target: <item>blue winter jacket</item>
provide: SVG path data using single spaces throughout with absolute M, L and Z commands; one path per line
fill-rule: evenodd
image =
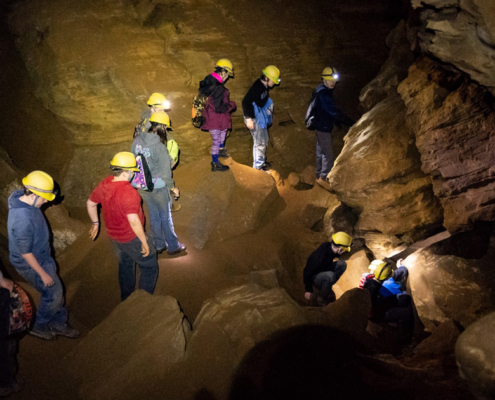
M 40 265 L 51 258 L 51 250 L 49 242 L 49 229 L 45 217 L 40 209 L 22 202 L 18 199 L 23 195 L 23 190 L 16 190 L 10 196 L 8 202 L 9 207 L 8 220 L 8 233 L 10 260 L 14 266 L 23 266 L 28 265 L 22 256 L 22 254 L 32 253 Z
M 315 105 L 315 131 L 331 133 L 336 122 L 337 124 L 341 123 L 351 127 L 355 121 L 350 118 L 337 108 L 333 95 L 333 89 L 328 89 L 322 82 L 316 89 L 317 99 Z

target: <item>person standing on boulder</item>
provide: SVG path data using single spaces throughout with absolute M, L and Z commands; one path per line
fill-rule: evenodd
M 80 333 L 68 324 L 68 313 L 64 305 L 63 286 L 57 274 L 57 267 L 55 261 L 51 256 L 50 237 L 48 225 L 40 208 L 46 203 L 54 200 L 56 196 L 53 192 L 54 188 L 54 181 L 50 175 L 42 171 L 33 171 L 22 179 L 23 189 L 14 191 L 9 198 L 8 232 L 10 260 L 17 272 L 42 295 L 37 310 L 34 325 L 29 333 L 34 336 L 47 340 L 52 340 L 58 335 L 76 339 Z
M 338 260 L 339 256 L 345 252 L 350 252 L 350 248 L 352 243 L 352 237 L 344 232 L 338 232 L 332 235 L 332 241 L 323 243 L 309 256 L 303 272 L 303 280 L 305 288 L 305 299 L 309 301 L 316 300 L 317 305 L 322 306 L 327 305 L 335 300 L 335 294 L 332 287 L 340 278 L 347 268 L 347 263 L 342 260 Z M 319 292 L 314 299 L 313 286 L 317 288 Z
M 253 169 L 269 171 L 270 165 L 266 160 L 266 150 L 269 142 L 268 127 L 272 124 L 273 102 L 269 96 L 269 90 L 275 86 L 280 84 L 280 72 L 278 68 L 272 65 L 268 65 L 262 72 L 261 77 L 255 81 L 245 96 L 242 102 L 244 121 L 253 138 Z
M 231 114 L 236 108 L 236 103 L 230 100 L 229 90 L 225 86 L 226 81 L 234 75 L 233 64 L 227 59 L 219 59 L 216 64 L 215 71 L 208 75 L 200 82 L 199 93 L 208 97 L 203 113 L 206 122 L 201 126 L 201 130 L 209 130 L 212 140 L 211 154 L 212 158 L 211 167 L 211 171 L 227 171 L 229 167 L 219 162 L 219 157 L 226 158 L 229 156 L 225 147 L 225 141 L 227 130 L 232 128 Z
M 149 213 L 151 230 L 154 244 L 158 253 L 162 252 L 166 249 L 168 254 L 172 255 L 177 254 L 186 250 L 186 246 L 180 243 L 175 232 L 171 212 L 171 192 L 176 199 L 180 198 L 180 193 L 173 180 L 169 154 L 166 146 L 167 140 L 167 132 L 170 128 L 170 120 L 167 114 L 163 112 L 158 112 L 152 114 L 149 120 L 150 126 L 148 131 L 139 133 L 134 140 L 131 146 L 131 152 L 135 155 L 141 153 L 145 157 L 153 179 L 154 187 L 152 191 L 139 190 L 140 194 L 148 208 Z
M 141 273 L 140 275 L 139 288 L 153 294 L 158 275 L 158 265 L 155 247 L 145 234 L 144 227 L 144 216 L 141 206 L 141 198 L 138 192 L 132 187 L 131 182 L 135 172 L 139 171 L 134 154 L 127 152 L 119 152 L 113 158 L 110 163 L 112 175 L 101 181 L 91 194 L 87 202 L 87 210 L 92 222 L 92 227 L 89 232 L 91 240 L 95 240 L 98 234 L 100 224 L 98 214 L 98 204 L 101 204 L 107 233 L 113 242 L 115 251 L 119 261 L 119 281 L 121 292 L 121 300 L 124 301 L 134 291 L 136 274 L 134 263 L 138 264 Z
M 334 164 L 334 158 L 332 144 L 332 136 L 331 134 L 335 124 L 343 124 L 351 126 L 356 122 L 340 111 L 337 107 L 333 96 L 333 92 L 339 79 L 339 75 L 334 67 L 325 67 L 321 74 L 322 82 L 315 90 L 314 96 L 316 96 L 315 109 L 315 131 L 317 139 L 316 152 L 316 182 L 326 190 L 330 190 L 330 187 L 326 179 Z

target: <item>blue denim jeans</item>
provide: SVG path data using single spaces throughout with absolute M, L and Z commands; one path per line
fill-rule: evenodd
M 43 269 L 54 280 L 54 285 L 50 287 L 46 287 L 38 273 L 26 263 L 25 265 L 14 265 L 18 273 L 38 291 L 41 295 L 40 303 L 37 308 L 35 323 L 33 329 L 38 330 L 47 330 L 49 325 L 56 327 L 61 328 L 67 323 L 68 313 L 64 306 L 63 287 L 61 282 L 56 272 L 56 265 L 54 259 L 50 258 L 46 261 L 39 264 Z
M 345 271 L 347 267 L 346 261 L 339 261 L 335 263 L 334 271 L 330 271 L 322 272 L 314 276 L 313 282 L 314 286 L 319 289 L 320 296 L 325 300 L 329 299 L 334 295 L 332 287 L 338 280 Z
M 266 161 L 266 151 L 269 141 L 268 128 L 260 128 L 254 119 L 254 129 L 250 130 L 250 132 L 253 138 L 253 168 L 257 169 L 261 169 L 263 165 Z
M 123 301 L 132 294 L 135 288 L 136 275 L 135 262 L 140 267 L 140 273 L 139 288 L 144 290 L 149 293 L 153 294 L 158 275 L 158 266 L 156 249 L 148 238 L 147 239 L 150 251 L 147 257 L 143 257 L 141 250 L 141 241 L 137 237 L 129 242 L 124 243 L 113 240 L 115 249 L 119 262 L 119 281 L 121 292 L 121 300 Z
M 324 181 L 331 170 L 333 168 L 334 160 L 332 144 L 332 137 L 330 133 L 315 131 L 317 136 L 316 155 L 316 178 L 322 178 Z
M 174 251 L 178 249 L 180 245 L 176 234 L 174 228 L 171 211 L 169 189 L 166 187 L 154 189 L 152 192 L 140 191 L 143 200 L 148 207 L 152 237 L 156 248 L 156 249 L 160 251 L 166 248 L 170 251 Z

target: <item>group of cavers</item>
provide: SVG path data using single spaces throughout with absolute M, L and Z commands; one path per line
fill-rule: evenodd
M 87 210 L 92 222 L 90 237 L 95 241 L 100 231 L 99 205 L 104 219 L 107 234 L 112 240 L 119 265 L 118 276 L 122 302 L 135 290 L 136 273 L 135 264 L 140 267 L 139 288 L 153 294 L 158 276 L 157 255 L 165 251 L 172 256 L 186 251 L 186 246 L 179 242 L 174 229 L 171 204 L 181 196 L 175 184 L 172 171 L 178 160 L 178 145 L 167 137 L 172 125 L 166 112 L 171 107 L 162 93 L 153 93 L 148 100 L 148 107 L 134 131 L 134 139 L 130 150 L 117 153 L 110 162 L 111 175 L 100 182 L 87 199 Z M 76 338 L 81 334 L 68 324 L 68 312 L 64 305 L 63 288 L 51 250 L 49 228 L 40 207 L 56 198 L 52 176 L 37 169 L 22 179 L 22 189 L 14 191 L 9 198 L 8 233 L 10 261 L 18 273 L 41 294 L 33 324 L 26 294 L 9 279 L 0 274 L 0 396 L 7 396 L 21 389 L 22 385 L 16 377 L 16 334 L 21 329 L 11 329 L 15 324 L 29 330 L 30 334 L 46 340 L 52 340 L 59 336 Z M 227 171 L 229 167 L 220 162 L 219 158 L 229 157 L 225 144 L 227 133 L 232 127 L 231 114 L 237 108 L 224 84 L 234 75 L 234 67 L 228 59 L 220 59 L 215 66 L 215 70 L 201 81 L 194 103 L 193 124 L 209 132 L 212 138 L 211 157 L 211 172 Z M 351 126 L 354 122 L 337 108 L 333 99 L 333 91 L 340 77 L 334 67 L 326 67 L 322 73 L 322 82 L 315 90 L 307 114 L 306 125 L 315 131 L 317 139 L 315 182 L 328 189 L 327 176 L 333 165 L 331 133 L 335 124 L 343 123 Z M 400 263 L 394 272 L 389 263 L 381 260 L 372 262 L 373 272 L 365 277 L 361 286 L 371 292 L 374 317 L 398 323 L 404 343 L 411 338 L 410 299 L 403 289 L 408 270 Z M 266 160 L 268 129 L 272 122 L 273 103 L 269 96 L 269 90 L 280 83 L 280 70 L 272 65 L 268 65 L 246 94 L 242 103 L 244 121 L 253 138 L 253 168 L 269 172 L 271 166 Z M 305 298 L 324 306 L 336 299 L 332 287 L 346 270 L 346 262 L 337 260 L 344 251 L 350 251 L 352 238 L 344 232 L 336 232 L 330 242 L 323 243 L 308 259 L 304 272 Z M 146 204 L 149 213 L 150 237 L 144 231 L 145 220 L 141 200 Z M 13 309 L 20 311 L 14 316 Z

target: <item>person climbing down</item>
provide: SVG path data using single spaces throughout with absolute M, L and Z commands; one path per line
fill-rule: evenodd
M 344 232 L 338 232 L 332 235 L 332 241 L 323 243 L 309 256 L 303 272 L 303 280 L 305 288 L 305 299 L 309 301 L 316 300 L 317 306 L 324 306 L 336 300 L 332 287 L 340 278 L 347 268 L 347 262 L 337 259 L 345 252 L 350 252 L 350 248 L 352 244 L 352 237 Z M 313 286 L 319 290 L 315 300 L 313 292 Z
M 398 328 L 398 344 L 402 345 L 406 345 L 410 343 L 412 339 L 414 328 L 414 316 L 412 306 L 412 297 L 407 293 L 405 288 L 408 275 L 408 270 L 403 264 L 403 260 L 399 259 L 397 263 L 397 268 L 394 272 L 390 263 L 384 260 L 374 260 L 369 267 L 370 273 L 364 274 L 361 278 L 359 287 L 368 290 L 371 296 L 372 307 L 370 315 L 370 320 L 377 322 L 396 323 Z
M 266 151 L 269 140 L 268 127 L 272 124 L 273 106 L 273 102 L 269 96 L 269 90 L 275 86 L 280 84 L 280 72 L 278 68 L 272 65 L 268 65 L 262 72 L 261 77 L 255 81 L 245 96 L 242 102 L 244 121 L 253 138 L 253 168 L 260 170 L 269 171 L 271 165 L 266 160 Z
M 42 171 L 33 171 L 22 179 L 23 189 L 14 191 L 9 198 L 8 233 L 10 260 L 17 272 L 42 295 L 37 310 L 34 325 L 29 333 L 34 336 L 47 340 L 52 340 L 57 336 L 64 336 L 75 339 L 79 336 L 79 332 L 68 324 L 68 313 L 64 305 L 63 287 L 58 275 L 55 260 L 51 257 L 50 236 L 48 225 L 40 208 L 46 203 L 54 200 L 56 196 L 54 192 L 54 181 L 50 175 Z
M 144 214 L 141 207 L 141 197 L 131 184 L 135 172 L 139 172 L 134 154 L 127 152 L 118 152 L 110 162 L 112 175 L 101 181 L 91 194 L 87 202 L 87 211 L 92 223 L 92 227 L 89 232 L 91 240 L 96 240 L 100 225 L 98 213 L 98 204 L 101 204 L 107 234 L 112 240 L 119 264 L 119 282 L 121 293 L 121 300 L 124 301 L 134 291 L 136 274 L 134 262 L 139 265 L 140 273 L 139 288 L 153 294 L 158 274 L 158 265 L 155 247 L 144 232 Z
M 219 162 L 219 157 L 224 158 L 229 157 L 225 144 L 225 140 L 227 131 L 232 128 L 231 114 L 237 107 L 235 102 L 231 101 L 229 91 L 225 86 L 226 81 L 231 77 L 234 77 L 234 71 L 232 63 L 227 59 L 221 59 L 216 62 L 215 71 L 205 77 L 200 83 L 198 92 L 208 97 L 203 114 L 205 122 L 201 127 L 202 130 L 209 130 L 212 140 L 211 154 L 212 158 L 211 167 L 211 171 L 227 171 L 229 167 Z
M 180 191 L 175 185 L 172 175 L 171 162 L 166 145 L 167 141 L 167 133 L 170 129 L 170 120 L 168 114 L 164 112 L 158 112 L 152 114 L 149 121 L 151 126 L 148 131 L 139 134 L 134 140 L 131 146 L 131 152 L 135 155 L 141 153 L 145 157 L 153 179 L 154 185 L 153 191 L 139 190 L 139 192 L 149 210 L 150 226 L 154 244 L 158 253 L 162 252 L 166 249 L 169 255 L 177 254 L 186 250 L 186 246 L 180 243 L 175 232 L 171 211 L 171 205 L 172 199 L 170 195 L 172 193 L 174 198 L 180 198 Z
M 317 140 L 316 151 L 316 182 L 326 190 L 330 190 L 330 186 L 327 181 L 327 176 L 333 167 L 334 162 L 334 158 L 332 146 L 332 136 L 331 134 L 335 124 L 339 125 L 340 123 L 351 126 L 356 122 L 338 109 L 335 103 L 333 92 L 340 78 L 334 67 L 325 67 L 321 74 L 322 82 L 315 90 L 313 96 L 316 96 L 315 109 L 315 132 Z

